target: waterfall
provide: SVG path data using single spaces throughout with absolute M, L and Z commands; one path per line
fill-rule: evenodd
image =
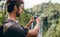
M 39 27 L 39 32 L 37 36 L 38 37 L 42 37 L 43 27 L 43 22 L 44 21 L 40 20 L 41 21 Z M 34 27 L 34 23 L 32 23 L 31 28 L 32 30 Z M 36 24 L 36 23 L 35 22 L 35 24 Z

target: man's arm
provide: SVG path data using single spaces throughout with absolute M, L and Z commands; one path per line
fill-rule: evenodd
M 32 22 L 30 22 L 26 25 L 26 29 L 27 27 L 29 29 L 31 25 Z
M 38 17 L 36 20 L 37 23 L 33 30 L 29 30 L 27 36 L 25 37 L 33 37 L 31 36 L 37 37 L 37 36 L 39 29 L 40 19 Z
M 26 25 L 26 29 L 27 27 L 29 29 L 31 25 L 31 24 L 34 20 L 34 19 L 33 15 L 30 19 L 29 23 Z

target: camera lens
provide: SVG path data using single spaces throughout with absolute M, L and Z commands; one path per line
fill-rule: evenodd
M 36 17 L 33 18 L 36 19 Z

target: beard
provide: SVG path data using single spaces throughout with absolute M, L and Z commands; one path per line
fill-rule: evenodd
M 20 17 L 20 13 L 17 12 L 16 15 L 18 17 Z

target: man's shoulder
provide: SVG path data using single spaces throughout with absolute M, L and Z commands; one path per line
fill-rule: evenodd
M 18 23 L 10 19 L 7 19 L 3 21 L 3 25 L 7 23 L 14 24 L 18 24 Z
M 6 23 L 3 25 L 7 24 L 12 25 L 8 28 L 12 29 L 16 29 L 15 30 L 19 29 L 23 30 L 23 27 L 20 25 L 18 25 L 20 24 L 12 20 L 8 19 L 7 18 L 4 22 Z

